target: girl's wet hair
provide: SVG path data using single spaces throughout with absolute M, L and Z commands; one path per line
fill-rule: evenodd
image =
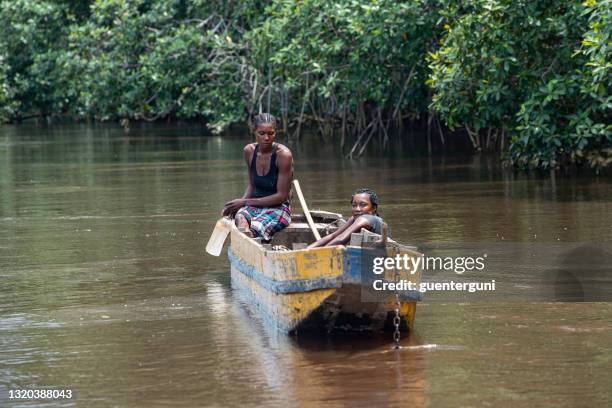
M 377 211 L 378 203 L 378 198 L 376 192 L 370 189 L 366 188 L 361 188 L 354 191 L 351 197 L 351 205 L 352 203 L 355 195 L 360 194 L 368 194 L 371 203 L 374 208 L 375 212 L 377 216 L 379 215 Z
M 276 129 L 278 122 L 276 117 L 269 113 L 261 113 L 255 116 L 254 115 L 253 121 L 255 128 L 262 124 L 271 124 L 275 126 Z

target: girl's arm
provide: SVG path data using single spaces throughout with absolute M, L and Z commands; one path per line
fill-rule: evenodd
M 325 246 L 331 241 L 335 239 L 339 235 L 341 234 L 347 229 L 354 223 L 355 219 L 354 217 L 350 217 L 345 224 L 332 233 L 309 245 L 308 248 L 313 248 Z
M 350 240 L 351 234 L 359 232 L 362 228 L 371 229 L 371 225 L 369 223 L 366 219 L 362 217 L 358 217 L 353 223 L 346 228 L 341 231 L 340 230 L 336 231 L 338 234 L 327 242 L 324 246 L 342 245 L 346 245 Z

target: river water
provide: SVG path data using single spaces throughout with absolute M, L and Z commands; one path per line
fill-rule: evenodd
M 355 337 L 289 337 L 268 327 L 251 306 L 231 290 L 227 256 L 216 258 L 204 254 L 204 247 L 224 202 L 243 194 L 246 168 L 240 154 L 248 136 L 219 137 L 203 136 L 201 129 L 159 125 L 134 129 L 126 135 L 121 128 L 78 125 L 47 127 L 24 125 L 0 129 L 0 406 L 312 406 L 324 403 L 329 406 L 611 406 L 612 398 L 612 303 L 514 301 L 501 296 L 496 301 L 464 302 L 424 301 L 418 306 L 414 332 L 402 339 L 402 350 L 392 351 L 390 334 Z M 397 151 L 390 157 L 373 156 L 355 161 L 340 161 L 335 147 L 315 141 L 294 146 L 295 173 L 311 207 L 346 213 L 351 190 L 363 186 L 375 187 L 381 200 L 381 211 L 398 240 L 417 245 L 435 242 L 512 242 L 526 245 L 612 243 L 612 182 L 609 177 L 529 175 L 503 170 L 495 159 L 475 157 L 416 158 Z M 72 389 L 71 400 L 8 400 L 10 390 L 42 388 Z M 513 274 L 510 264 L 502 273 Z

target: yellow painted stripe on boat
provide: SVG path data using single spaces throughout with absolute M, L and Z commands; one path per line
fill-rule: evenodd
M 278 268 L 283 271 L 284 276 L 280 276 L 276 279 L 282 280 L 287 279 L 297 279 L 302 280 L 337 277 L 342 275 L 344 270 L 343 259 L 343 248 L 328 247 L 314 249 L 275 253 L 268 253 L 272 263 Z
M 268 291 L 251 278 L 243 274 L 232 265 L 232 280 L 239 285 L 242 290 L 248 291 L 254 305 L 264 313 L 267 319 L 283 330 L 288 331 L 292 330 L 323 302 L 323 301 L 334 293 L 337 289 L 322 289 L 308 292 L 284 294 L 278 294 Z

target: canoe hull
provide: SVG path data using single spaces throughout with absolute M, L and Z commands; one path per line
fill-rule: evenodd
M 329 247 L 288 251 L 273 251 L 265 248 L 255 240 L 247 237 L 234 227 L 231 232 L 231 246 L 228 251 L 231 267 L 232 286 L 246 296 L 251 304 L 259 310 L 266 321 L 285 332 L 323 331 L 376 331 L 393 327 L 391 321 L 395 314 L 396 300 L 394 295 L 379 296 L 376 300 L 364 301 L 361 277 L 361 247 Z M 416 311 L 416 295 L 403 293 L 400 306 L 401 326 L 403 330 L 412 329 Z M 420 273 L 404 277 L 416 281 L 420 279 Z M 419 256 L 415 251 L 410 256 Z

